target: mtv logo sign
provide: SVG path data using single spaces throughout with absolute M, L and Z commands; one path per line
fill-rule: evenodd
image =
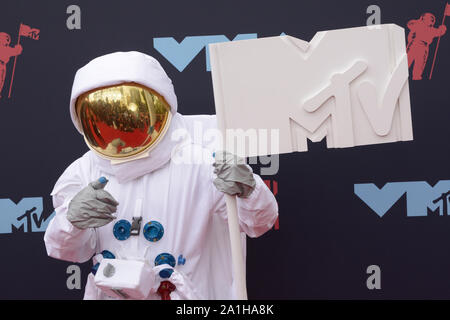
M 227 129 L 241 130 L 244 134 L 250 130 L 279 130 L 279 146 L 272 144 L 264 150 L 256 151 L 252 148 L 245 151 L 245 156 L 252 156 L 299 151 L 307 151 L 307 138 L 315 142 L 326 138 L 328 148 L 340 148 L 408 140 L 413 140 L 408 80 L 408 68 L 404 29 L 394 24 L 387 24 L 376 27 L 362 27 L 319 32 L 308 42 L 289 36 L 283 36 L 210 44 L 210 54 L 216 109 L 220 129 L 224 134 Z
M 44 232 L 55 213 L 44 219 L 43 214 L 43 201 L 42 197 L 32 197 L 28 198 L 24 198 L 16 204 L 11 199 L 0 199 L 0 234 L 12 233 L 15 230 L 22 230 L 25 232 Z

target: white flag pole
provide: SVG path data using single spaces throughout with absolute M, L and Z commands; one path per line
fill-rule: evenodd
M 239 300 L 247 300 L 246 275 L 246 269 L 242 245 L 237 208 L 237 203 L 236 196 L 231 196 L 225 193 L 225 198 L 227 209 L 227 216 L 229 231 L 231 250 L 231 258 L 233 277 L 233 284 L 235 292 L 235 298 Z M 213 84 L 216 88 L 214 95 L 217 116 L 218 120 L 223 118 L 223 110 L 218 106 L 222 104 L 221 90 L 218 89 L 220 81 L 218 73 L 219 66 L 217 65 L 211 69 Z M 219 121 L 218 126 L 223 135 L 223 150 L 226 150 L 225 146 L 227 146 L 226 141 L 225 127 L 223 122 Z M 218 60 L 214 58 L 215 54 L 214 49 L 210 50 L 214 47 L 214 44 L 210 44 L 209 47 L 211 65 L 216 64 Z
M 236 197 L 225 194 L 225 197 L 227 209 L 227 214 L 229 230 L 231 248 L 233 279 L 234 286 L 236 295 L 236 299 L 241 300 L 247 300 L 246 275 L 245 265 L 243 252 L 242 247 L 238 216 L 237 211 L 237 202 Z

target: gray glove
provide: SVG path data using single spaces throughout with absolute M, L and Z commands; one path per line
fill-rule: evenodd
M 249 166 L 247 166 L 244 159 L 225 151 L 215 152 L 214 172 L 218 177 L 214 180 L 214 184 L 219 191 L 232 195 L 236 195 L 243 198 L 248 197 L 253 191 L 256 185 L 252 170 Z
M 103 189 L 108 181 L 106 178 L 102 177 L 101 178 L 93 182 L 76 194 L 74 198 L 70 202 L 67 214 L 67 219 L 76 227 L 80 229 L 95 228 L 103 226 L 110 222 L 117 217 L 111 215 L 116 212 L 118 203 L 111 194 L 104 190 Z

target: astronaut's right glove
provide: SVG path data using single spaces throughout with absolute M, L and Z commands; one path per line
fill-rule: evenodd
M 93 228 L 104 226 L 116 218 L 113 214 L 117 209 L 118 202 L 114 199 L 112 195 L 103 189 L 108 181 L 106 178 L 102 177 L 101 178 L 93 182 L 76 194 L 69 204 L 67 215 L 67 219 L 76 227 L 80 229 Z
M 252 193 L 255 188 L 256 184 L 251 167 L 245 164 L 245 159 L 234 155 L 225 151 L 220 151 L 215 153 L 214 172 L 217 176 L 213 182 L 216 188 L 220 191 L 233 196 L 236 195 L 239 197 L 246 198 Z

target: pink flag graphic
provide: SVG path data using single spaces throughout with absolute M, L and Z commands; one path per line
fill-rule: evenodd
M 448 2 L 446 5 L 445 12 L 445 16 L 450 16 L 450 5 Z
M 39 40 L 39 36 L 40 30 L 35 28 L 31 28 L 30 26 L 24 24 L 20 24 L 19 35 L 20 36 L 28 37 L 34 40 Z

